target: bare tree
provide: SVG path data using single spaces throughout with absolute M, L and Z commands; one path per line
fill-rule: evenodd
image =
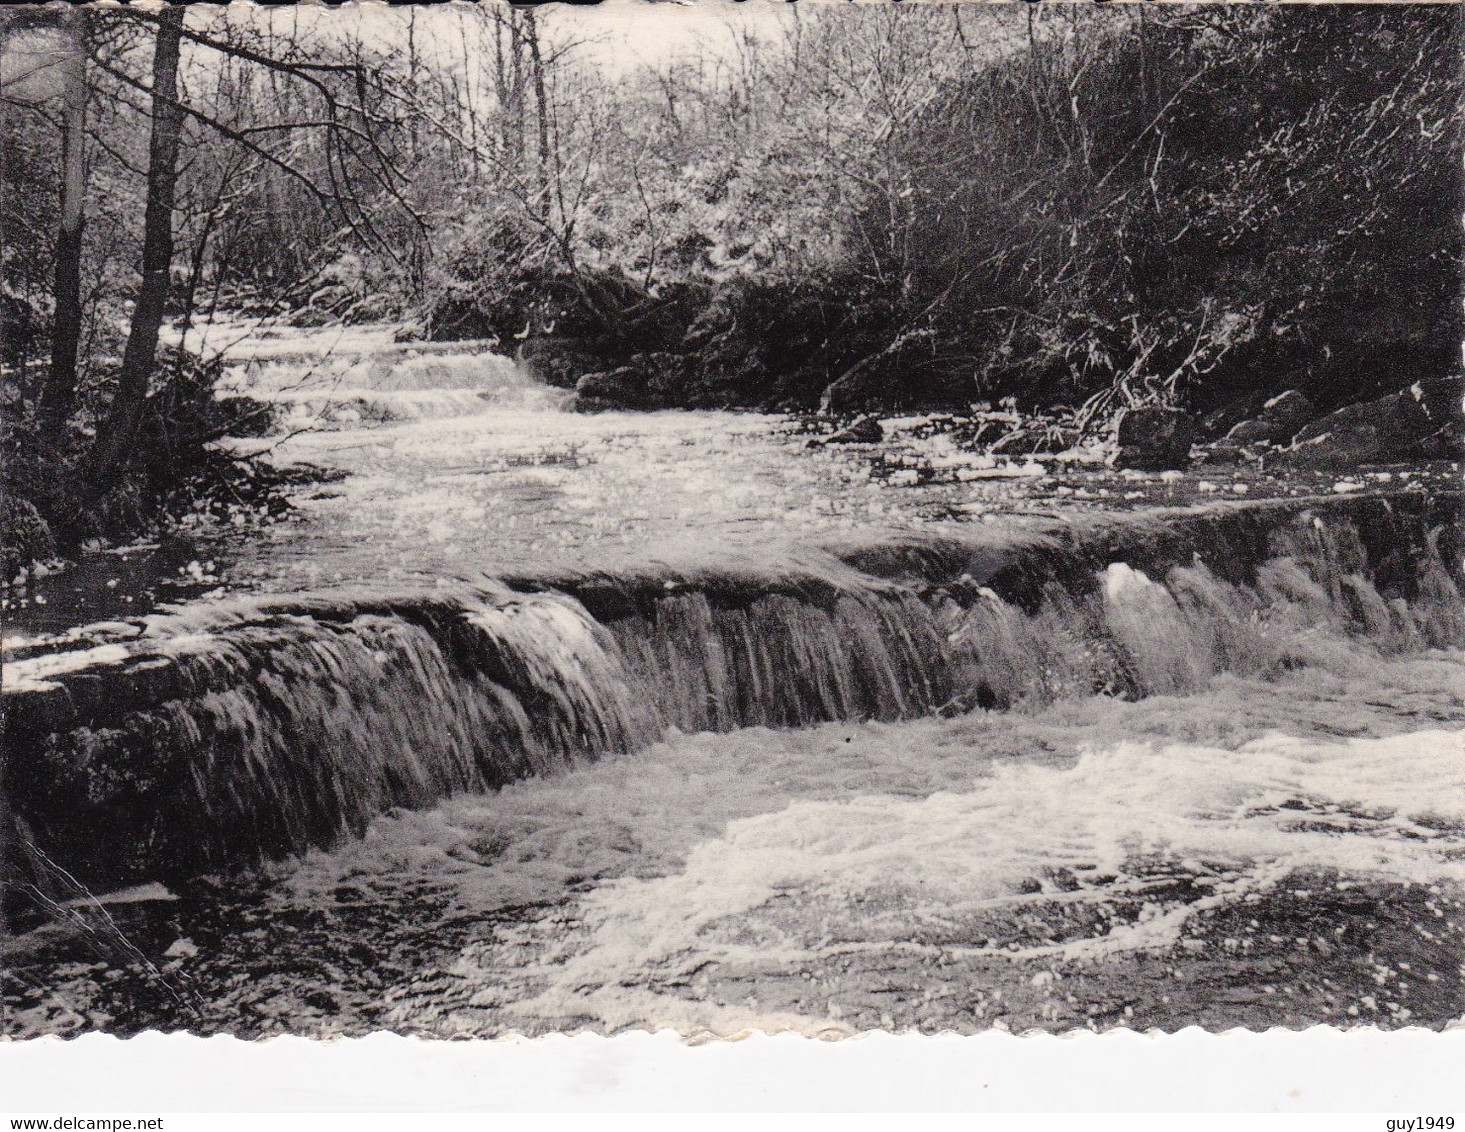
M 386 213 L 395 209 L 419 233 L 426 225 L 405 194 L 405 178 L 382 135 L 402 124 L 386 115 L 380 104 L 388 99 L 384 78 L 361 53 L 347 62 L 320 58 L 319 52 L 271 52 L 267 27 L 261 44 L 244 37 L 220 38 L 186 23 L 186 8 L 177 5 L 154 13 L 127 8 L 115 17 L 155 28 L 151 86 L 135 77 L 119 61 L 96 58 L 97 67 L 127 88 L 148 95 L 150 132 L 141 278 L 116 391 L 88 462 L 88 491 L 103 494 L 132 456 L 156 360 L 161 328 L 170 295 L 180 137 L 189 118 L 303 190 L 328 216 L 333 216 L 358 240 L 403 263 L 410 261 L 384 226 Z M 265 121 L 226 120 L 224 107 L 203 107 L 179 93 L 180 60 L 184 43 L 280 77 L 303 88 L 317 101 L 319 109 L 276 98 L 268 107 L 251 108 Z M 281 105 L 299 112 L 277 120 Z M 200 236 L 206 240 L 214 224 L 208 223 Z
M 61 173 L 60 216 L 55 248 L 54 299 L 50 369 L 40 397 L 40 418 L 44 438 L 53 445 L 62 439 L 66 423 L 75 409 L 83 308 L 81 289 L 81 265 L 86 184 L 85 159 L 87 86 L 86 65 L 86 39 L 87 11 L 83 8 L 68 8 L 59 18 L 63 41 L 61 45 Z
M 118 379 L 118 385 L 97 442 L 89 457 L 89 482 L 98 495 L 109 486 L 134 445 L 156 359 L 157 347 L 170 287 L 173 251 L 173 213 L 178 153 L 184 117 L 183 106 L 178 97 L 178 75 L 182 29 L 186 8 L 174 5 L 159 12 L 152 68 L 152 105 L 142 259 L 142 275 Z

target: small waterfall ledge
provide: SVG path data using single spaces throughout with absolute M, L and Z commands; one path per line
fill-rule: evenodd
M 1353 646 L 1389 652 L 1465 646 L 1460 493 L 1399 493 L 1207 506 L 1011 526 L 973 526 L 968 535 L 833 545 L 769 565 L 704 562 L 625 572 L 506 578 L 487 584 L 386 595 L 351 592 L 240 600 L 85 629 L 72 643 L 16 650 L 4 670 L 5 803 L 24 838 L 93 889 L 197 875 L 323 846 L 362 829 L 375 815 L 645 747 L 668 733 L 882 719 L 1046 703 L 1069 696 L 1179 694 L 1201 689 L 1218 672 L 1277 672 Z

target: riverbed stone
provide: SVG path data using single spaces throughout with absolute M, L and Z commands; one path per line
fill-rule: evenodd
M 1194 424 L 1188 414 L 1178 409 L 1159 407 L 1142 407 L 1128 410 L 1121 416 L 1118 426 L 1118 450 L 1114 462 L 1115 468 L 1157 471 L 1183 469 L 1189 465 L 1190 450 L 1195 438 Z
M 619 408 L 637 409 L 650 407 L 645 375 L 632 366 L 623 366 L 612 370 L 585 374 L 576 382 L 576 411 L 594 411 Z
M 1200 434 L 1207 438 L 1222 438 L 1231 428 L 1259 414 L 1266 400 L 1266 394 L 1254 391 L 1231 399 L 1207 412 L 1201 417 L 1198 427 Z
M 1304 394 L 1293 388 L 1265 402 L 1257 417 L 1240 422 L 1228 431 L 1224 439 L 1231 444 L 1240 447 L 1264 442 L 1275 444 L 1287 442 L 1317 414 L 1316 405 Z
M 835 444 L 860 443 L 877 443 L 884 439 L 884 429 L 874 416 L 866 416 L 860 418 L 845 428 L 838 431 L 827 438 L 826 443 Z
M 1453 382 L 1417 382 L 1407 388 L 1377 399 L 1344 407 L 1304 426 L 1296 435 L 1293 445 L 1280 454 L 1282 462 L 1295 467 L 1349 467 L 1364 463 L 1383 463 L 1432 455 L 1435 450 L 1458 452 L 1461 439 L 1459 385 Z
M 1202 459 L 1202 463 L 1208 465 L 1229 466 L 1238 465 L 1255 458 L 1253 450 L 1236 443 L 1227 438 L 1219 441 L 1209 447 Z
M 514 350 L 515 358 L 538 379 L 557 388 L 573 389 L 582 375 L 599 371 L 605 366 L 605 359 L 596 353 L 593 343 L 583 339 L 560 335 L 530 337 Z

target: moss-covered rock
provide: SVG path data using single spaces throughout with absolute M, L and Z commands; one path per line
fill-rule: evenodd
M 1127 411 L 1120 418 L 1118 426 L 1118 450 L 1115 460 L 1115 467 L 1155 471 L 1187 468 L 1195 433 L 1193 422 L 1189 415 L 1177 409 L 1161 407 L 1142 407 Z

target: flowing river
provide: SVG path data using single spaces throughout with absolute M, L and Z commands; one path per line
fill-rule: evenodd
M 1465 634 L 1458 466 L 1391 467 L 1335 473 L 1111 473 L 1085 452 L 1004 462 L 965 448 L 939 417 L 886 419 L 880 445 L 825 445 L 795 419 L 735 413 L 578 414 L 511 360 L 471 345 L 394 344 L 390 327 L 266 333 L 217 325 L 235 386 L 276 405 L 278 429 L 252 445 L 274 461 L 318 469 L 282 521 L 206 528 L 154 547 L 99 548 L 77 571 L 35 580 L 11 603 L 6 666 L 7 798 L 26 840 L 12 871 L 1 1002 L 10 1035 L 187 1028 L 196 1032 L 500 1034 L 669 1025 L 685 1031 L 1140 1027 L 1304 1025 L 1319 1021 L 1441 1025 L 1465 1015 L 1461 905 L 1465 868 Z

